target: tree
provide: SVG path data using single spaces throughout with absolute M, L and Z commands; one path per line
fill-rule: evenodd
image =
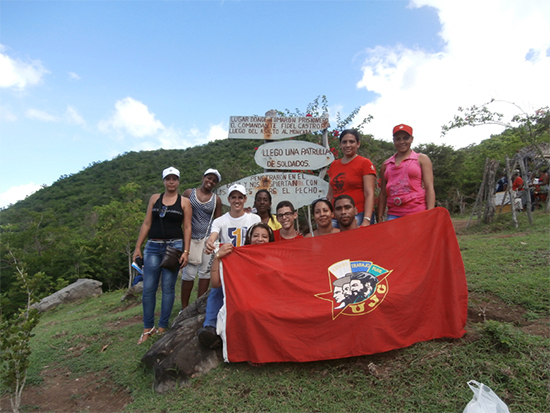
M 131 286 L 132 278 L 132 269 L 131 265 L 135 244 L 144 215 L 142 199 L 136 197 L 139 190 L 140 186 L 134 183 L 130 183 L 120 188 L 120 193 L 125 200 L 113 200 L 109 204 L 94 208 L 94 213 L 97 219 L 96 226 L 96 233 L 95 237 L 97 244 L 97 251 L 101 256 L 102 261 L 108 271 L 116 271 L 118 262 L 118 255 L 122 253 L 127 256 L 129 286 Z M 107 281 L 110 287 L 114 281 L 113 276 L 109 274 Z
M 39 321 L 39 314 L 37 310 L 31 308 L 31 304 L 36 300 L 36 290 L 42 281 L 43 272 L 29 278 L 24 264 L 17 260 L 10 251 L 16 270 L 19 284 L 25 292 L 27 300 L 24 309 L 17 315 L 11 318 L 7 318 L 2 314 L 0 321 L 1 332 L 0 337 L 1 361 L 1 375 L 3 385 L 8 391 L 13 412 L 18 413 L 20 406 L 22 393 L 26 383 L 29 358 L 31 351 L 29 342 L 32 335 L 32 331 Z
M 478 126 L 492 124 L 503 126 L 508 129 L 513 129 L 518 135 L 524 144 L 534 146 L 542 158 L 543 154 L 541 143 L 548 141 L 550 130 L 550 112 L 549 107 L 543 107 L 530 114 L 521 107 L 515 103 L 492 99 L 492 100 L 479 106 L 475 105 L 468 108 L 459 107 L 458 110 L 462 115 L 455 115 L 454 119 L 446 125 L 442 126 L 441 136 L 445 136 L 450 130 L 470 126 L 474 127 Z M 498 102 L 503 102 L 514 106 L 518 109 L 520 113 L 512 117 L 510 121 L 506 121 L 503 114 L 489 110 L 490 105 Z
M 528 113 L 516 103 L 492 99 L 491 101 L 483 104 L 479 107 L 475 105 L 465 109 L 459 106 L 458 110 L 462 115 L 455 115 L 454 120 L 443 126 L 441 135 L 445 136 L 450 130 L 469 126 L 473 127 L 483 125 L 494 124 L 503 126 L 513 131 L 521 140 L 523 144 L 528 145 L 537 153 L 541 160 L 542 164 L 546 164 L 546 168 L 550 167 L 550 159 L 545 158 L 544 153 L 543 144 L 547 144 L 550 137 L 550 111 L 548 106 L 535 110 L 534 113 Z M 506 121 L 503 114 L 489 110 L 489 106 L 498 102 L 503 102 L 514 106 L 520 113 L 512 117 L 510 121 Z M 546 206 L 546 211 L 550 213 L 550 196 Z M 523 178 L 524 182 L 529 182 L 528 176 L 524 174 Z M 522 158 L 521 163 L 525 162 Z

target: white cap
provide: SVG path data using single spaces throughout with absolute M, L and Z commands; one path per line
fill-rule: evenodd
M 221 176 L 218 170 L 211 168 L 210 168 L 202 175 L 205 176 L 209 174 L 213 174 L 217 176 L 219 183 L 221 180 Z
M 247 194 L 246 190 L 244 186 L 239 184 L 233 184 L 228 190 L 228 195 L 230 196 L 233 191 L 237 191 L 241 193 L 242 195 L 246 196 Z
M 165 169 L 164 169 L 162 175 L 164 180 L 168 175 L 175 175 L 179 178 L 180 178 L 180 174 L 179 170 L 173 167 L 169 167 Z

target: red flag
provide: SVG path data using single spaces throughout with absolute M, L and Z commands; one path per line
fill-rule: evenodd
M 226 304 L 226 315 L 224 356 L 231 362 L 251 361 L 257 363 L 292 361 L 299 362 L 350 357 L 378 353 L 408 346 L 414 343 L 443 337 L 458 338 L 463 336 L 467 315 L 467 287 L 463 263 L 455 233 L 448 212 L 441 207 L 396 220 L 336 234 L 269 244 L 240 247 L 223 260 L 223 275 Z

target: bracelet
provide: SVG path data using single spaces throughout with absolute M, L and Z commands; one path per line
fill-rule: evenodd
M 220 259 L 219 252 L 216 252 L 215 255 L 218 259 Z
M 189 251 L 188 250 L 184 250 L 183 253 L 189 253 Z
M 371 222 L 371 218 L 367 217 L 364 217 L 364 219 L 365 219 L 370 222 Z

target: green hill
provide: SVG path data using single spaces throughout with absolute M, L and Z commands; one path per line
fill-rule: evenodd
M 162 190 L 161 170 L 172 165 L 181 171 L 180 191 L 198 186 L 206 169 L 213 167 L 220 170 L 223 185 L 263 171 L 254 161 L 255 149 L 263 142 L 254 140 L 232 140 L 226 139 L 182 150 L 162 150 L 123 153 L 112 160 L 94 163 L 76 174 L 62 176 L 59 180 L 0 212 L 0 304 L 6 315 L 15 312 L 25 298 L 18 283 L 13 260 L 24 263 L 29 274 L 41 273 L 42 281 L 36 295 L 44 296 L 80 278 L 89 277 L 102 281 L 107 289 L 120 288 L 128 283 L 128 263 L 150 195 Z M 433 161 L 436 196 L 439 204 L 453 210 L 456 204 L 452 199 L 459 193 L 474 198 L 482 176 L 485 158 L 492 154 L 499 160 L 505 154 L 512 154 L 522 145 L 521 140 L 508 131 L 469 148 L 457 150 L 445 145 L 421 145 L 414 149 L 427 154 Z M 382 162 L 394 153 L 393 144 L 364 135 L 359 153 L 372 160 L 379 171 Z M 320 143 L 320 133 L 299 137 L 299 139 Z M 332 148 L 339 149 L 338 140 L 329 134 L 329 143 Z

